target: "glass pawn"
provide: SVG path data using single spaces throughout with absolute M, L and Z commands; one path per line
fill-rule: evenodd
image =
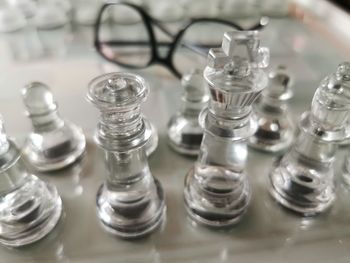
M 311 110 L 302 114 L 299 124 L 299 128 L 300 132 L 291 150 L 286 154 L 275 165 L 270 173 L 270 192 L 276 201 L 285 207 L 295 212 L 308 216 L 314 215 L 325 211 L 331 206 L 335 198 L 334 170 L 333 165 L 338 142 L 344 139 L 346 134 L 346 123 L 349 116 L 350 106 L 350 87 L 349 82 L 350 78 L 349 63 L 343 63 L 338 66 L 336 73 L 330 75 L 323 80 L 314 95 L 311 105 Z
M 22 90 L 23 100 L 27 110 L 27 116 L 31 119 L 33 130 L 26 139 L 23 152 L 25 158 L 37 171 L 51 171 L 64 168 L 78 160 L 84 154 L 86 143 L 85 137 L 81 129 L 77 126 L 61 118 L 58 113 L 58 107 L 49 88 L 45 84 L 38 82 L 33 82 L 28 85 Z
M 199 112 L 208 105 L 209 95 L 201 71 L 197 69 L 184 76 L 181 81 L 184 91 L 182 98 L 182 109 L 171 118 L 168 124 L 168 138 L 170 146 L 176 151 L 182 154 L 194 156 L 198 155 L 199 150 L 203 136 L 203 131 L 198 122 Z
M 56 189 L 53 185 L 44 182 L 34 175 L 29 173 L 25 168 L 20 152 L 14 142 L 6 137 L 1 115 L 0 118 L 0 243 L 6 246 L 13 247 L 17 247 L 30 244 L 39 240 L 51 232 L 58 222 L 62 212 L 62 201 Z
M 157 179 L 152 176 L 148 164 L 146 152 L 146 145 L 151 136 L 151 130 L 146 129 L 145 122 L 141 114 L 140 104 L 145 100 L 149 92 L 149 87 L 142 78 L 136 75 L 127 73 L 110 73 L 96 78 L 90 82 L 87 97 L 90 102 L 99 109 L 101 114 L 97 130 L 95 134 L 95 142 L 104 150 L 107 173 L 107 177 L 105 182 L 100 188 L 97 194 L 97 214 L 105 230 L 120 237 L 127 238 L 137 238 L 148 234 L 155 230 L 165 219 L 165 207 L 164 194 L 161 186 Z
M 209 50 L 208 64 L 204 71 L 204 77 L 208 84 L 211 97 L 208 107 L 201 112 L 199 121 L 204 130 L 204 134 L 198 158 L 193 167 L 186 176 L 184 193 L 186 209 L 191 218 L 202 224 L 215 227 L 228 226 L 238 223 L 246 211 L 251 197 L 251 189 L 245 171 L 247 152 L 246 139 L 255 132 L 256 128 L 255 122 L 251 119 L 252 104 L 258 96 L 267 85 L 268 79 L 262 68 L 268 65 L 269 52 L 267 48 L 260 47 L 260 42 L 257 31 L 235 31 L 224 34 L 222 47 Z
M 253 106 L 253 113 L 255 116 L 258 128 L 254 135 L 249 138 L 249 145 L 253 148 L 268 152 L 275 153 L 286 151 L 291 145 L 294 139 L 295 127 L 288 110 L 288 100 L 292 99 L 293 93 L 291 87 L 291 78 L 284 66 L 279 66 L 277 69 L 269 74 L 269 83 L 268 88 L 265 89 L 258 100 Z

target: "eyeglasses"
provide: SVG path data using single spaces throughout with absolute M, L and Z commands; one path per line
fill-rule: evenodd
M 133 4 L 121 2 L 110 2 L 103 5 L 99 12 L 94 32 L 94 45 L 99 54 L 107 60 L 123 67 L 134 69 L 142 69 L 154 64 L 159 64 L 165 67 L 179 79 L 184 74 L 195 68 L 203 69 L 209 49 L 221 46 L 222 37 L 225 32 L 234 30 L 258 30 L 266 26 L 268 19 L 262 18 L 252 26 L 248 28 L 244 28 L 237 24 L 226 20 L 211 18 L 204 18 L 192 19 L 187 23 L 175 34 L 141 8 Z M 156 32 L 162 33 L 163 37 L 156 36 Z

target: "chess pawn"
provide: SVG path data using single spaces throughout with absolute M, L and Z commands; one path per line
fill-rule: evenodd
M 295 130 L 295 126 L 289 113 L 287 102 L 292 98 L 293 94 L 291 87 L 291 78 L 283 66 L 279 66 L 277 69 L 269 74 L 269 83 L 268 88 L 265 89 L 258 100 L 253 106 L 253 110 L 258 128 L 254 135 L 249 138 L 249 146 L 264 151 L 273 153 L 282 152 L 288 149 L 293 142 Z
M 20 152 L 13 141 L 9 140 L 6 135 L 4 130 L 2 118 L 0 116 L 0 243 L 10 247 L 17 247 L 30 244 L 39 240 L 48 234 L 56 225 L 60 218 L 62 210 L 62 202 L 60 197 L 57 192 L 56 188 L 52 185 L 44 182 L 34 175 L 26 171 Z
M 44 83 L 34 82 L 26 86 L 22 92 L 23 100 L 27 110 L 27 116 L 31 119 L 33 130 L 26 139 L 23 151 L 25 159 L 38 171 L 51 171 L 61 169 L 70 165 L 79 159 L 84 153 L 86 144 L 85 137 L 81 129 L 77 126 L 61 118 L 58 113 L 57 109 L 58 107 L 49 88 Z
M 141 114 L 140 105 L 146 98 L 149 91 L 149 87 L 142 78 L 136 75 L 127 73 L 110 73 L 98 77 L 92 80 L 89 85 L 87 98 L 100 112 L 99 124 L 95 136 L 95 140 L 98 146 L 104 150 L 107 173 L 106 180 L 99 189 L 97 195 L 97 213 L 101 223 L 105 230 L 120 237 L 127 238 L 134 238 L 143 236 L 152 232 L 165 220 L 165 209 L 164 194 L 161 186 L 157 179 L 153 177 L 149 168 L 146 152 L 146 145 L 151 136 L 151 131 L 146 129 L 145 122 Z
M 275 200 L 283 206 L 295 212 L 308 216 L 317 214 L 323 212 L 329 208 L 335 199 L 334 170 L 333 165 L 338 142 L 344 139 L 346 134 L 346 123 L 349 116 L 350 106 L 350 64 L 346 62 L 338 66 L 336 73 L 332 74 L 324 79 L 316 91 L 313 98 L 310 111 L 302 114 L 299 124 L 299 128 L 300 132 L 291 150 L 280 159 L 275 165 L 270 173 L 270 191 Z
M 199 112 L 208 105 L 209 95 L 201 71 L 195 70 L 183 77 L 181 83 L 184 88 L 184 92 L 182 98 L 182 109 L 171 118 L 168 124 L 168 138 L 170 146 L 176 151 L 182 154 L 194 156 L 198 154 L 203 135 L 203 131 L 198 122 Z
M 252 104 L 267 85 L 268 79 L 262 68 L 267 66 L 269 55 L 268 49 L 259 47 L 258 31 L 234 31 L 224 34 L 222 47 L 209 50 L 208 64 L 204 71 L 204 77 L 208 84 L 211 96 L 208 107 L 201 112 L 199 121 L 204 130 L 203 138 L 198 158 L 193 167 L 186 176 L 184 193 L 186 209 L 191 218 L 197 222 L 208 226 L 219 227 L 233 225 L 240 221 L 248 207 L 251 196 L 251 189 L 245 171 L 247 152 L 246 139 L 255 132 L 256 128 L 255 122 L 251 119 Z

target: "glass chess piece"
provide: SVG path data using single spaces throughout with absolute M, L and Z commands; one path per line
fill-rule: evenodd
M 347 186 L 350 186 L 350 154 L 347 154 L 344 161 L 342 175 L 343 179 Z M 344 79 L 343 86 L 350 88 L 350 62 L 344 62 L 342 65 L 344 69 L 343 71 L 348 73 L 342 78 Z M 345 136 L 345 140 L 341 141 L 340 144 L 342 146 L 346 146 L 350 144 L 350 115 L 346 122 L 345 131 L 346 135 Z
M 27 21 L 25 15 L 22 11 L 18 6 L 10 5 L 9 3 L 5 2 L 0 2 L 0 33 L 8 33 L 17 31 L 26 27 L 27 25 Z
M 346 128 L 346 134 L 344 140 L 340 141 L 339 144 L 341 146 L 342 146 L 346 147 L 350 145 L 350 117 L 347 121 Z
M 193 167 L 186 176 L 184 193 L 186 209 L 191 218 L 202 224 L 215 227 L 228 226 L 238 223 L 246 211 L 251 197 L 251 189 L 245 171 L 245 166 L 247 155 L 246 139 L 256 131 L 256 122 L 251 119 L 252 104 L 268 83 L 267 76 L 261 68 L 268 66 L 269 53 L 268 49 L 261 47 L 257 31 L 234 31 L 224 34 L 221 48 L 210 49 L 208 60 L 208 64 L 204 71 L 204 77 L 209 85 L 210 95 L 209 106 L 200 113 L 199 121 L 204 130 L 204 134 L 198 158 Z
M 25 168 L 20 152 L 13 141 L 7 138 L 4 128 L 2 119 L 0 115 L 0 243 L 6 246 L 13 247 L 17 247 L 30 244 L 39 240 L 51 232 L 58 222 L 62 212 L 62 201 L 56 189 L 53 185 L 44 182 L 34 175 L 29 173 Z
M 145 3 L 146 10 L 148 10 L 153 17 L 158 20 L 162 22 L 175 22 L 180 20 L 184 17 L 185 11 L 183 4 L 181 1 L 164 1 L 150 0 L 146 0 Z
M 287 101 L 292 98 L 293 94 L 291 87 L 291 78 L 284 66 L 280 66 L 269 74 L 269 83 L 268 88 L 265 89 L 257 101 L 253 106 L 253 113 L 255 116 L 258 128 L 254 135 L 249 138 L 249 145 L 253 148 L 273 153 L 282 152 L 288 149 L 293 142 L 295 130 L 295 126 L 289 113 Z
M 146 145 L 151 136 L 151 130 L 147 129 L 141 113 L 140 104 L 147 98 L 149 87 L 142 78 L 136 75 L 127 73 L 110 73 L 98 77 L 92 80 L 89 85 L 87 99 L 99 109 L 101 113 L 97 130 L 95 134 L 95 140 L 98 146 L 104 150 L 107 173 L 106 180 L 99 189 L 97 195 L 97 213 L 103 227 L 106 231 L 123 238 L 136 238 L 149 234 L 163 223 L 165 216 L 165 207 L 164 194 L 161 186 L 157 179 L 152 176 L 148 164 L 146 152 Z
M 70 22 L 70 3 L 66 0 L 40 0 L 38 5 L 38 9 L 35 15 L 33 20 L 35 25 L 38 29 L 45 30 L 51 30 L 63 27 Z
M 37 171 L 51 171 L 61 169 L 66 167 L 77 161 L 81 157 L 85 151 L 86 141 L 82 129 L 70 122 L 61 118 L 58 113 L 58 107 L 48 86 L 39 82 L 34 82 L 27 85 L 22 91 L 23 100 L 27 110 L 27 116 L 31 119 L 33 130 L 26 139 L 25 144 L 22 151 L 27 162 L 31 164 Z
M 202 127 L 199 125 L 198 120 L 199 114 L 202 109 L 207 106 L 209 98 L 208 90 L 204 81 L 201 71 L 197 69 L 183 76 L 181 83 L 184 88 L 182 99 L 182 109 L 171 118 L 168 124 L 168 140 L 171 147 L 176 151 L 182 154 L 195 156 L 198 155 L 203 135 Z
M 302 114 L 299 124 L 299 128 L 300 132 L 294 143 L 293 148 L 277 162 L 271 171 L 269 176 L 270 180 L 270 192 L 274 199 L 283 206 L 295 212 L 308 216 L 314 215 L 325 211 L 331 206 L 335 198 L 334 170 L 333 165 L 338 142 L 344 139 L 346 132 L 346 122 L 348 118 L 350 109 L 350 87 L 349 82 L 350 71 L 349 63 L 343 63 L 338 66 L 336 73 L 325 78 L 315 92 L 311 105 L 311 110 Z
M 104 1 L 96 0 L 77 0 L 73 2 L 74 8 L 74 12 L 73 19 L 76 24 L 80 25 L 89 26 L 93 26 L 95 25 L 98 14 L 99 11 Z M 107 17 L 103 19 L 104 22 Z
M 20 10 L 25 16 L 26 19 L 30 19 L 31 18 L 35 15 L 37 11 L 38 5 L 36 0 L 3 0 L 1 1 L 6 3 L 6 2 L 12 6 L 13 7 Z

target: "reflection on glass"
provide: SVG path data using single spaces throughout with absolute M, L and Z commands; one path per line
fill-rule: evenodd
M 39 37 L 38 33 L 36 29 L 29 27 L 23 29 L 4 36 L 4 39 L 12 56 L 12 59 L 16 61 L 28 61 L 40 58 L 44 56 L 43 45 Z
M 37 241 L 50 233 L 56 225 L 61 217 L 62 207 L 62 202 L 57 190 L 53 185 L 46 183 L 27 171 L 19 150 L 15 144 L 10 140 L 6 136 L 3 124 L 2 118 L 0 115 L 0 243 L 7 246 L 16 247 L 27 245 Z

